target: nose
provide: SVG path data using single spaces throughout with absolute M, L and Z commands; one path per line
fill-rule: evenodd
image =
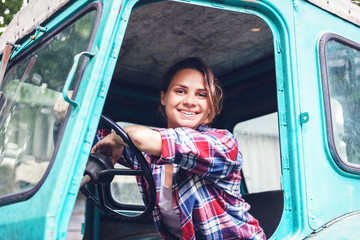
M 189 107 L 190 106 L 195 106 L 196 102 L 196 99 L 194 95 L 192 94 L 188 94 L 184 97 L 183 102 L 184 105 Z

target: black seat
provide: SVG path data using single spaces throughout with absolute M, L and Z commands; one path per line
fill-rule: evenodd
M 245 194 L 244 193 L 243 198 L 246 202 L 250 204 L 251 208 L 248 212 L 258 220 L 260 225 L 263 229 L 268 239 L 275 231 L 280 221 L 283 212 L 284 202 L 284 194 L 283 190 L 278 190 L 274 191 L 261 192 L 257 193 Z

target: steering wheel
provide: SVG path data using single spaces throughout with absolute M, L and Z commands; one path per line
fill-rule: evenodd
M 146 219 L 155 207 L 156 191 L 154 180 L 148 164 L 140 150 L 136 148 L 127 134 L 120 126 L 106 116 L 102 115 L 101 120 L 115 131 L 129 147 L 129 148 L 135 155 L 140 167 L 139 169 L 120 169 L 114 168 L 110 158 L 101 153 L 95 153 L 90 155 L 85 171 L 83 179 L 79 190 L 84 194 L 87 199 L 97 207 L 106 213 L 117 219 L 128 221 L 134 221 Z M 109 185 L 113 179 L 115 175 L 140 176 L 148 183 L 149 193 L 145 206 L 116 204 L 110 204 L 106 197 L 106 189 L 110 189 Z M 92 183 L 97 191 L 97 196 L 87 189 L 86 186 Z M 139 211 L 143 212 L 139 214 L 127 214 L 118 210 L 122 210 Z M 130 166 L 134 166 L 133 159 L 124 156 L 125 160 Z

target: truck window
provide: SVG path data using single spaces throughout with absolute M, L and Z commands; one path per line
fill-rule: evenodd
M 360 93 L 360 45 L 337 35 L 329 34 L 323 37 L 320 47 L 322 52 L 323 80 L 325 103 L 327 115 L 327 124 L 329 139 L 331 150 L 337 162 L 343 167 L 352 171 L 360 171 L 360 154 L 358 150 L 360 147 Z
M 75 55 L 91 47 L 92 36 L 98 15 L 97 11 L 93 8 L 87 9 L 52 32 L 33 47 L 22 54 L 23 58 L 19 56 L 10 63 L 9 68 L 0 87 L 1 94 L 0 103 L 0 176 L 0 198 L 5 205 L 11 198 L 16 200 L 28 198 L 38 189 L 51 164 L 51 160 L 55 158 L 57 148 L 61 134 L 59 121 L 55 116 L 53 110 L 56 100 L 62 96 L 61 92 L 68 74 L 72 66 Z

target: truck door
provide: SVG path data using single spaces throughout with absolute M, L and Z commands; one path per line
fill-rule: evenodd
M 0 85 L 0 230 L 0 236 L 9 239 L 65 239 L 68 224 L 76 198 L 84 168 L 91 145 L 94 132 L 89 126 L 90 105 L 94 103 L 90 100 L 102 85 L 99 73 L 108 48 L 114 23 L 122 2 L 80 1 L 59 1 L 57 8 L 51 9 L 54 2 L 44 3 L 46 10 L 56 12 L 48 17 L 30 34 L 18 40 L 12 48 L 5 75 Z M 35 13 L 37 8 L 45 8 L 37 1 L 31 3 L 17 15 L 18 23 L 13 25 L 23 24 L 25 28 L 32 21 L 36 22 L 44 12 Z M 64 96 L 69 107 L 57 112 L 53 111 L 62 107 L 58 103 Z M 87 90 L 93 93 L 86 95 Z M 29 16 L 33 17 L 29 23 Z

